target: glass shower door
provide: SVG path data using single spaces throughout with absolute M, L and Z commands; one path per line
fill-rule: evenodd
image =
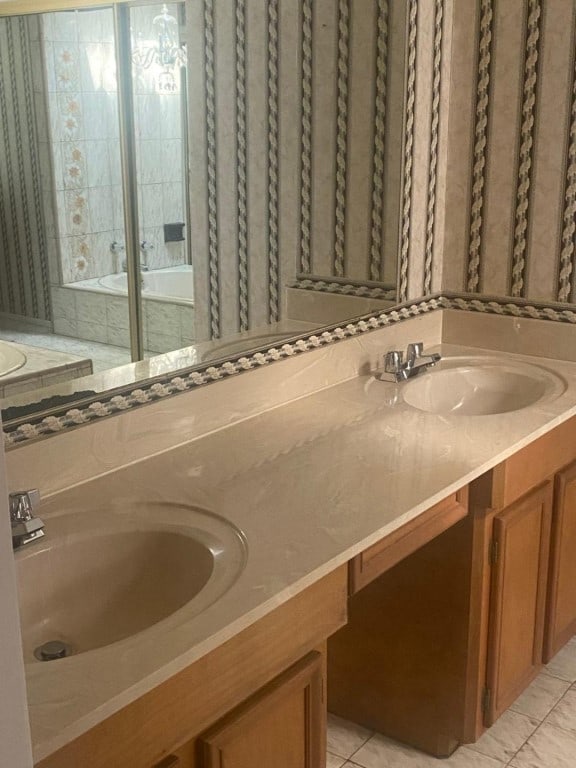
M 130 344 L 128 302 L 124 269 L 124 249 L 125 241 L 120 154 L 118 97 L 114 18 L 111 7 L 46 13 L 38 17 L 39 42 L 36 80 L 45 88 L 44 99 L 37 99 L 37 112 L 46 109 L 47 130 L 43 133 L 40 120 L 40 157 L 51 161 L 52 195 L 47 197 L 44 211 L 51 258 L 50 277 L 54 330 L 56 334 L 74 337 L 77 341 L 94 342 L 88 349 L 96 371 L 130 362 Z M 50 196 L 54 206 L 47 204 Z
M 189 256 L 186 199 L 186 172 L 187 164 L 185 75 L 186 53 L 179 34 L 184 22 L 184 3 L 132 5 L 130 11 L 132 74 L 139 219 L 139 249 L 144 347 L 147 356 L 179 349 L 193 344 L 193 292 L 192 269 Z

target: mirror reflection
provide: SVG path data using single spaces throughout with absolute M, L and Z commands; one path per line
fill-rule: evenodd
M 112 6 L 0 19 L 0 330 L 0 397 L 5 421 L 57 404 L 60 395 L 70 402 L 162 374 L 241 354 L 394 303 L 401 174 L 405 11 L 400 2 L 391 3 L 384 19 L 376 17 L 384 4 L 371 3 L 371 14 L 353 8 L 354 38 L 338 21 L 338 2 L 328 0 L 318 5 L 313 20 L 285 6 L 278 20 L 249 3 L 242 19 L 229 4 L 216 2 L 213 20 L 183 3 L 128 3 L 129 35 L 122 35 Z M 136 186 L 137 242 L 128 242 L 125 203 L 130 173 Z M 118 82 L 128 77 L 133 110 L 124 122 Z M 136 154 L 133 168 L 121 151 L 122 137 L 128 130 Z M 131 269 L 140 293 L 140 312 L 128 290 Z M 348 35 L 345 61 L 339 36 Z

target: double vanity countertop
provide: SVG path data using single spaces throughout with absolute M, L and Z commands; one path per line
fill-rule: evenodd
M 576 363 L 446 345 L 436 347 L 445 356 L 496 357 L 505 362 L 528 362 L 551 373 L 562 384 L 554 394 L 518 411 L 479 416 L 429 414 L 405 404 L 401 395 L 403 385 L 380 382 L 367 373 L 46 498 L 40 512 L 50 537 L 51 517 L 78 511 L 96 517 L 104 511 L 117 513 L 154 503 L 186 505 L 216 513 L 245 533 L 247 545 L 246 565 L 237 580 L 222 597 L 196 616 L 186 606 L 164 621 L 120 642 L 53 662 L 27 664 L 28 696 L 35 760 L 42 759 L 214 649 L 299 592 L 542 435 L 576 414 Z

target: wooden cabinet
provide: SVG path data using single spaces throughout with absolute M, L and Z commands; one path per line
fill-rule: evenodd
M 185 768 L 179 757 L 175 755 L 170 755 L 154 765 L 153 768 Z
M 325 660 L 322 652 L 315 651 L 308 655 L 225 716 L 208 730 L 185 744 L 152 768 L 252 768 L 256 766 L 263 768 L 323 768 L 326 748 Z
M 348 623 L 328 640 L 328 707 L 329 711 L 438 756 L 448 756 L 456 748 L 462 729 L 462 679 L 466 672 L 467 655 L 466 632 L 470 582 L 467 565 L 470 559 L 470 527 L 475 521 L 467 515 L 467 489 L 462 489 L 373 547 L 350 566 L 351 584 Z M 398 562 L 394 550 L 388 547 L 391 538 L 413 553 Z
M 533 442 L 470 484 L 467 516 L 459 519 L 453 500 L 423 514 L 418 549 L 418 533 L 405 527 L 363 553 L 350 564 L 349 622 L 328 643 L 328 710 L 441 758 L 448 755 L 461 743 L 474 742 L 516 698 L 576 630 L 576 417 Z M 449 526 L 437 525 L 444 514 Z
M 491 549 L 492 573 L 492 587 L 490 597 L 490 616 L 487 657 L 487 682 L 485 708 L 485 724 L 490 725 L 508 708 L 538 673 L 543 664 L 542 652 L 543 648 L 552 501 L 552 482 L 547 482 L 495 516 Z
M 576 632 L 576 462 L 564 469 L 556 475 L 551 540 L 551 549 L 548 592 L 548 605 L 544 646 L 544 662 L 548 662 Z
M 153 689 L 38 764 L 37 768 L 108 768 L 118 766 L 125 768 L 242 768 L 247 765 L 265 768 L 322 768 L 325 757 L 325 682 L 326 638 L 347 622 L 347 568 L 341 566 L 170 679 Z
M 225 766 L 241 768 L 322 768 L 325 760 L 325 741 L 326 721 L 323 689 L 324 683 L 322 656 L 318 653 L 312 653 L 236 710 L 231 713 L 198 739 L 198 759 L 195 768 L 221 768 Z

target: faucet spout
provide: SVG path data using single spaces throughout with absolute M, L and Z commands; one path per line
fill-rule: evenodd
M 405 381 L 423 372 L 437 363 L 441 358 L 440 353 L 423 354 L 424 350 L 422 341 L 408 344 L 405 358 L 402 351 L 394 350 L 387 353 L 385 357 L 384 369 L 376 372 L 376 378 L 380 380 L 398 383 Z
M 34 516 L 33 512 L 40 500 L 40 495 L 38 490 L 33 490 L 10 493 L 9 500 L 10 519 L 13 549 L 16 550 L 29 543 L 36 541 L 44 536 L 44 522 L 39 518 Z

